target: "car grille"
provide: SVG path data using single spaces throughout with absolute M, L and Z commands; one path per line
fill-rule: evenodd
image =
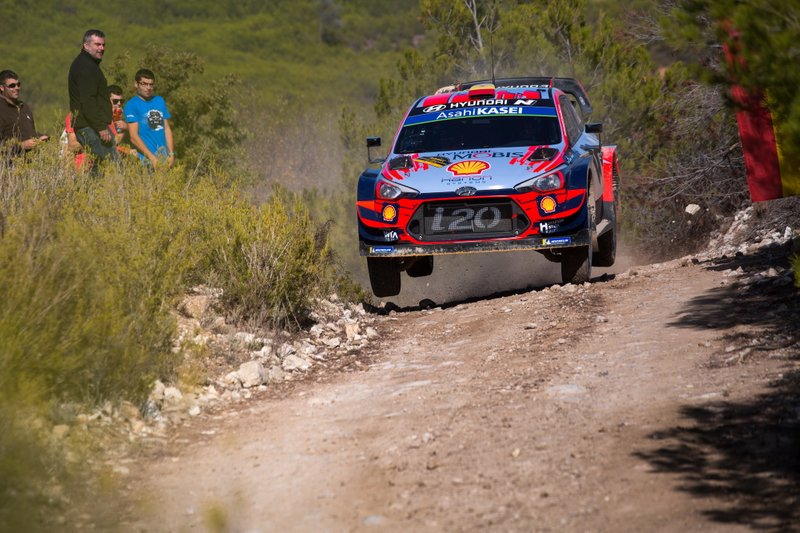
M 509 199 L 503 199 L 477 199 L 433 202 L 422 204 L 410 219 L 407 230 L 415 239 L 422 241 L 435 241 L 513 237 L 523 233 L 531 223 L 516 203 Z

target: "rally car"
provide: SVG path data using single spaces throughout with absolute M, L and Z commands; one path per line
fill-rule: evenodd
M 407 112 L 394 139 L 391 151 L 386 159 L 372 159 L 370 149 L 381 145 L 380 137 L 367 138 L 369 163 L 380 163 L 380 168 L 367 168 L 358 179 L 357 210 L 360 253 L 366 257 L 372 290 L 377 297 L 395 296 L 401 290 L 401 271 L 415 278 L 432 274 L 434 255 L 534 249 L 552 261 L 560 263 L 563 283 L 589 282 L 592 265 L 608 267 L 614 263 L 616 251 L 618 168 L 616 147 L 601 145 L 602 124 L 584 122 L 593 109 L 581 84 L 569 78 L 508 78 L 461 83 L 417 100 Z

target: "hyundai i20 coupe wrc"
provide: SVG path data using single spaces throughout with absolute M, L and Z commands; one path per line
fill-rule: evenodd
M 607 267 L 614 263 L 616 251 L 618 171 L 616 147 L 600 144 L 601 123 L 585 123 L 592 110 L 585 90 L 576 80 L 565 78 L 508 78 L 461 83 L 416 100 L 404 117 L 387 158 L 371 159 L 370 150 L 381 145 L 380 137 L 367 138 L 368 161 L 381 167 L 365 169 L 358 181 L 357 208 L 360 254 L 366 256 L 372 290 L 377 297 L 397 296 L 401 289 L 401 271 L 415 278 L 432 274 L 436 255 L 463 253 L 533 250 L 560 264 L 563 283 L 580 283 L 590 281 L 592 265 Z

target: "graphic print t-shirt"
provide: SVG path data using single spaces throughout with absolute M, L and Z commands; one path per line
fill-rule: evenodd
M 138 133 L 147 148 L 157 156 L 166 157 L 168 152 L 166 145 L 166 140 L 164 126 L 164 121 L 171 118 L 165 102 L 161 96 L 154 96 L 149 100 L 145 100 L 136 95 L 127 102 L 124 109 L 126 123 L 138 123 Z M 140 152 L 140 158 L 146 159 Z

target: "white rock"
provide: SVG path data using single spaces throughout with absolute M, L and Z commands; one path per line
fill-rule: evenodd
M 685 208 L 685 212 L 692 216 L 696 215 L 701 209 L 700 205 L 694 204 L 688 204 Z
M 339 347 L 341 344 L 341 340 L 337 337 L 333 337 L 331 338 L 326 338 L 322 339 L 323 344 L 324 344 L 329 347 L 334 348 Z
M 197 405 L 193 405 L 189 410 L 188 412 L 189 416 L 194 417 L 198 416 L 201 412 L 201 408 Z
M 252 333 L 240 331 L 240 332 L 235 333 L 234 338 L 243 344 L 251 344 L 255 342 L 255 335 Z
M 378 337 L 379 333 L 375 329 L 371 327 L 367 327 L 366 331 L 366 335 L 368 339 L 373 339 Z
M 264 368 L 259 361 L 249 361 L 240 365 L 238 372 L 238 374 L 241 380 L 242 386 L 246 388 L 258 386 L 264 383 L 266 376 Z
M 251 352 L 251 357 L 256 358 L 268 358 L 272 353 L 272 344 L 266 344 L 260 349 L 256 351 Z
M 360 332 L 360 325 L 356 322 L 352 323 L 347 323 L 345 326 L 345 332 L 347 339 L 351 340 L 355 338 Z
M 278 355 L 282 358 L 284 358 L 292 354 L 296 353 L 296 348 L 289 343 L 285 343 L 281 345 L 278 351 Z
M 154 384 L 151 392 L 149 398 L 155 402 L 161 402 L 164 398 L 165 385 L 159 380 L 156 380 Z
M 285 358 L 282 364 L 283 369 L 287 371 L 292 371 L 297 370 L 304 371 L 311 367 L 311 363 L 296 355 L 292 354 Z
M 169 386 L 164 389 L 164 402 L 170 404 L 174 404 L 179 403 L 183 400 L 183 395 L 179 389 L 173 386 Z
M 269 369 L 267 376 L 268 382 L 273 383 L 278 383 L 284 381 L 285 377 L 285 374 L 282 368 L 276 365 L 272 365 Z
M 179 306 L 179 310 L 186 316 L 190 318 L 199 319 L 203 317 L 208 309 L 211 301 L 209 297 L 205 295 L 195 295 L 191 296 L 187 296 Z
M 222 381 L 225 386 L 232 387 L 237 387 L 241 385 L 241 378 L 237 371 L 232 371 L 225 376 Z
M 298 351 L 301 356 L 314 356 L 317 351 L 317 347 L 314 345 L 306 341 L 305 340 Z

